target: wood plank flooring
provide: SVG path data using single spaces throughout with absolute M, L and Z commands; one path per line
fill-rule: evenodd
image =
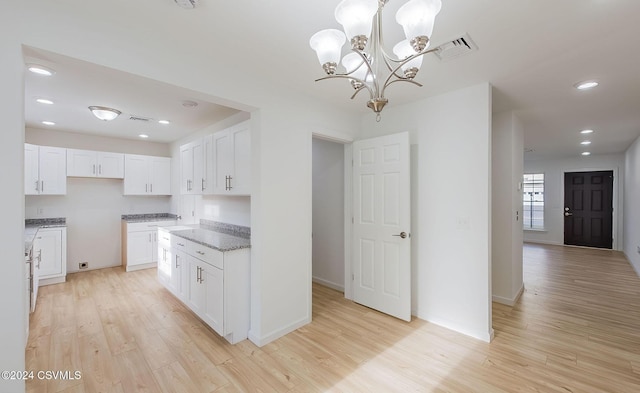
M 77 380 L 34 380 L 27 383 L 27 392 L 120 392 L 375 392 L 640 392 L 640 280 L 622 254 L 612 251 L 525 244 L 525 292 L 516 307 L 493 304 L 494 342 L 487 344 L 418 319 L 406 323 L 345 300 L 339 292 L 318 285 L 313 286 L 313 323 L 261 348 L 246 340 L 236 345 L 230 345 L 205 326 L 177 300 L 156 282 L 155 269 L 125 273 L 119 267 L 69 275 L 66 283 L 40 288 L 37 311 L 31 316 L 31 330 L 26 356 L 27 370 L 82 371 L 82 378 Z

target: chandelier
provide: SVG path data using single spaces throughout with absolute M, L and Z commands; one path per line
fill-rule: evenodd
M 421 87 L 414 79 L 422 64 L 423 56 L 438 49 L 428 49 L 436 17 L 441 8 L 441 0 L 411 0 L 399 8 L 396 14 L 396 21 L 402 26 L 406 39 L 399 42 L 393 48 L 394 57 L 389 55 L 384 48 L 382 29 L 382 11 L 388 0 L 342 0 L 335 10 L 335 19 L 343 26 L 344 32 L 336 29 L 328 29 L 317 32 L 310 38 L 310 45 L 316 52 L 321 65 L 327 75 L 315 81 L 338 78 L 348 79 L 355 90 L 351 100 L 362 90 L 367 90 L 370 96 L 366 105 L 376 113 L 376 120 L 380 121 L 380 113 L 388 101 L 384 94 L 387 87 L 396 82 L 408 82 Z M 340 59 L 343 46 L 347 38 L 351 42 L 351 52 Z M 340 60 L 346 72 L 337 72 Z

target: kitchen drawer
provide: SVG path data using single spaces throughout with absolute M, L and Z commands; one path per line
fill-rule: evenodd
M 176 236 L 171 236 L 171 247 L 177 250 L 187 253 L 187 243 L 191 242 L 183 238 Z
M 219 251 L 213 249 L 188 240 L 187 245 L 187 253 L 192 256 L 212 265 L 220 269 L 223 269 L 223 253 Z
M 157 229 L 158 226 L 168 226 L 175 225 L 176 221 L 172 220 L 170 221 L 157 221 L 147 222 L 127 223 L 127 232 L 135 232 L 153 230 Z
M 171 248 L 172 244 L 172 237 L 170 233 L 165 231 L 159 230 L 158 233 L 158 245 L 167 249 Z

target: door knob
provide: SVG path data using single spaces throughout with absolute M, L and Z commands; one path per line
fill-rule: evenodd
M 403 239 L 407 237 L 407 233 L 406 232 L 402 232 L 399 234 L 398 234 L 392 236 L 397 236 L 402 238 Z
M 566 217 L 571 216 L 574 214 L 567 212 L 565 212 L 564 215 Z

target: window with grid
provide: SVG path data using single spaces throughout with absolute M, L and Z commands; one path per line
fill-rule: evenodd
M 544 229 L 544 174 L 524 174 L 523 181 L 523 229 Z

